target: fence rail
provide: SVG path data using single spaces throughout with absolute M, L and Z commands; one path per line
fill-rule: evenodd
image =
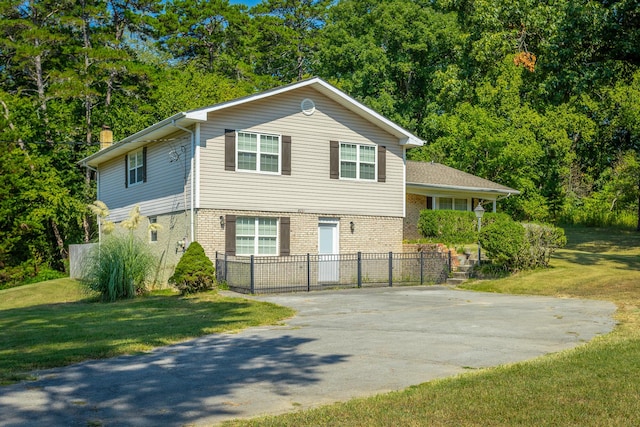
M 328 255 L 299 255 L 282 257 L 230 256 L 217 253 L 215 259 L 217 280 L 226 282 L 231 290 L 242 293 L 253 293 L 293 292 L 319 290 L 336 287 L 373 287 L 403 285 L 434 284 L 445 282 L 451 270 L 451 256 L 449 252 L 422 252 L 411 253 L 367 253 Z

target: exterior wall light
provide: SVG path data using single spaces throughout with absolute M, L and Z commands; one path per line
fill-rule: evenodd
M 354 233 L 355 231 L 355 224 L 352 220 L 350 223 L 350 229 L 351 233 Z
M 224 216 L 221 215 L 219 218 L 220 227 L 223 228 L 224 228 L 225 223 L 225 219 Z

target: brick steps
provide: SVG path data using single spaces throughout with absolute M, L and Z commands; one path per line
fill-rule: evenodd
M 446 285 L 457 286 L 463 283 L 470 278 L 473 270 L 478 260 L 470 257 L 468 258 L 464 258 L 461 260 L 457 270 L 452 272 L 452 277 L 449 277 L 446 282 Z

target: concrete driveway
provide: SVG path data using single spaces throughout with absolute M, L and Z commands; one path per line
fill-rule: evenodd
M 105 426 L 210 425 L 227 419 L 285 412 L 393 390 L 478 368 L 519 361 L 574 347 L 612 329 L 615 306 L 608 302 L 477 293 L 438 287 L 409 287 L 405 288 L 385 288 L 255 297 L 298 309 L 299 315 L 280 326 L 254 328 L 235 334 L 211 335 L 177 345 L 160 348 L 148 354 L 87 362 L 64 368 L 38 372 L 38 380 L 0 388 L 0 426 L 101 425 Z

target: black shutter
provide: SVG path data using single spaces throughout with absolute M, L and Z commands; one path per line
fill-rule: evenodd
M 426 199 L 426 209 L 431 210 L 433 209 L 433 197 L 429 196 L 427 196 Z
M 230 171 L 235 171 L 236 169 L 235 165 L 236 149 L 236 135 L 235 130 L 225 129 L 225 170 Z
M 289 256 L 291 251 L 290 250 L 290 217 L 280 217 L 280 256 Z
M 291 175 L 291 136 L 286 136 L 282 135 L 282 175 Z
M 129 170 L 128 172 L 128 154 L 125 154 L 124 159 L 125 178 L 125 188 L 128 188 Z
M 143 147 L 142 153 L 143 155 L 143 166 L 142 164 L 143 172 L 143 182 L 147 182 L 147 147 Z
M 378 146 L 378 182 L 386 182 L 386 147 L 384 146 Z
M 225 254 L 235 256 L 236 254 L 236 215 L 226 215 L 225 222 Z
M 330 179 L 339 179 L 340 174 L 339 169 L 340 169 L 339 154 L 339 141 L 330 141 Z

